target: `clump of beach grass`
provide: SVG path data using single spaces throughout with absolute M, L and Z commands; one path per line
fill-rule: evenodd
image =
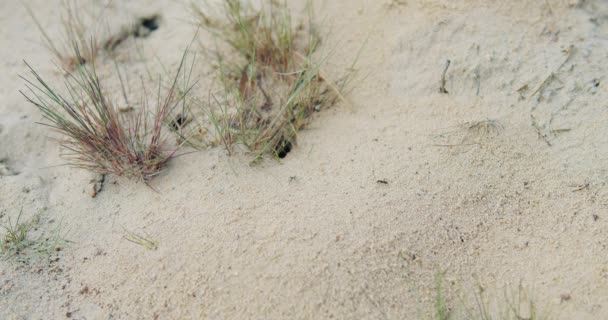
M 43 124 L 51 128 L 61 136 L 57 141 L 65 152 L 64 156 L 69 165 L 102 174 L 113 174 L 142 180 L 146 183 L 163 169 L 170 159 L 174 157 L 177 147 L 170 148 L 164 125 L 173 111 L 185 97 L 189 90 L 177 91 L 177 80 L 182 70 L 186 53 L 184 53 L 175 77 L 168 90 L 161 95 L 161 84 L 159 80 L 155 111 L 151 112 L 148 98 L 144 97 L 138 106 L 137 111 L 126 114 L 121 112 L 114 104 L 111 94 L 103 85 L 97 73 L 94 63 L 79 66 L 76 71 L 65 76 L 64 84 L 67 89 L 67 94 L 63 94 L 47 82 L 28 64 L 32 80 L 22 77 L 25 81 L 28 90 L 22 93 L 26 99 L 40 110 L 45 120 Z M 77 46 L 74 56 L 82 57 Z M 123 83 L 122 90 L 127 92 Z
M 220 48 L 216 50 L 217 69 L 223 92 L 219 97 L 214 95 L 209 99 L 206 112 L 216 144 L 223 144 L 232 155 L 234 145 L 244 145 L 258 159 L 266 155 L 283 159 L 296 144 L 297 133 L 308 124 L 313 114 L 334 104 L 338 98 L 343 98 L 336 85 L 321 72 L 321 66 L 327 57 L 313 63 L 313 55 L 321 42 L 312 24 L 312 9 L 309 10 L 309 21 L 296 24 L 286 4 L 271 0 L 263 2 L 261 8 L 256 8 L 239 0 L 225 0 L 221 11 L 222 19 L 216 19 L 207 14 L 207 8 L 194 7 L 201 27 L 220 40 L 223 45 L 229 48 L 229 53 L 222 54 Z

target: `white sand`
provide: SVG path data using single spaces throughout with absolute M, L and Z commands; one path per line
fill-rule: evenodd
M 220 147 L 174 159 L 167 171 L 152 182 L 158 193 L 142 184 L 111 176 L 96 199 L 89 196 L 91 173 L 66 167 L 49 167 L 62 163 L 57 145 L 48 140 L 49 130 L 34 123 L 42 117 L 20 94 L 25 59 L 47 77 L 58 79 L 49 52 L 41 46 L 40 34 L 18 0 L 3 2 L 0 38 L 0 160 L 0 171 L 19 174 L 0 176 L 0 207 L 5 219 L 22 209 L 28 216 L 44 208 L 41 230 L 62 223 L 71 243 L 58 254 L 59 261 L 28 264 L 0 260 L 0 319 L 64 319 L 68 311 L 76 319 L 420 319 L 431 309 L 435 272 L 444 271 L 451 290 L 471 287 L 478 281 L 500 298 L 506 288 L 516 288 L 520 282 L 531 291 L 539 306 L 548 306 L 556 319 L 600 319 L 608 317 L 608 196 L 607 187 L 608 134 L 608 2 L 601 0 L 494 1 L 450 0 L 353 0 L 317 1 L 316 9 L 325 21 L 323 51 L 335 50 L 324 71 L 338 78 L 352 62 L 358 49 L 369 35 L 358 65 L 359 75 L 354 90 L 348 94 L 352 110 L 343 104 L 323 113 L 298 137 L 299 144 L 284 161 L 251 168 L 241 157 L 228 157 Z M 162 27 L 142 42 L 154 72 L 162 72 L 154 56 L 172 68 L 195 31 L 186 4 L 176 1 L 117 1 L 108 11 L 112 21 L 159 11 L 163 16 Z M 61 8 L 58 1 L 29 1 L 49 34 L 59 34 Z M 159 241 L 159 249 L 153 252 L 123 239 L 124 229 L 147 234 Z M 489 132 L 470 131 L 458 125 L 490 118 L 500 125 Z M 199 94 L 205 98 L 210 80 L 208 63 L 201 60 Z M 437 92 L 446 59 L 453 61 L 447 73 L 447 95 Z M 532 95 L 553 72 L 556 77 Z

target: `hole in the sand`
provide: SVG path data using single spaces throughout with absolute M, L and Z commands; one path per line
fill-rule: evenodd
M 284 141 L 280 142 L 275 150 L 277 156 L 282 159 L 286 157 L 289 152 L 291 151 L 293 146 L 291 142 L 286 140 L 282 140 Z
M 187 117 L 183 114 L 180 113 L 172 120 L 170 124 L 171 126 L 174 130 L 178 130 L 182 128 L 186 125 L 188 121 Z
M 160 24 L 161 16 L 157 14 L 146 17 L 139 18 L 136 23 L 122 28 L 119 32 L 111 36 L 105 41 L 103 46 L 107 51 L 111 51 L 115 50 L 118 46 L 131 37 L 139 38 L 143 38 L 148 37 L 150 33 L 158 29 Z
M 134 33 L 135 37 L 146 37 L 152 32 L 158 29 L 160 24 L 160 15 L 154 15 L 147 17 L 143 17 L 139 19 L 139 23 L 137 28 Z

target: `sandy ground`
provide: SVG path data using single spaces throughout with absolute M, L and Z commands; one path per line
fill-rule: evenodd
M 317 1 L 316 8 L 325 35 L 322 50 L 333 53 L 325 67 L 326 74 L 341 76 L 368 37 L 357 66 L 359 76 L 348 95 L 352 108 L 342 104 L 320 114 L 299 137 L 299 144 L 282 163 L 269 162 L 256 168 L 218 148 L 179 157 L 152 183 L 157 192 L 142 184 L 111 176 L 96 199 L 89 196 L 91 173 L 62 166 L 58 147 L 48 139 L 49 131 L 34 123 L 42 117 L 20 94 L 25 59 L 46 76 L 59 78 L 38 32 L 19 0 L 6 0 L 0 13 L 0 65 L 0 206 L 3 221 L 23 208 L 24 216 L 42 212 L 38 233 L 61 224 L 70 243 L 48 260 L 23 262 L 0 259 L 0 319 L 421 319 L 428 315 L 433 298 L 436 272 L 443 272 L 451 290 L 463 292 L 477 282 L 498 296 L 521 283 L 555 319 L 608 319 L 608 193 L 606 184 L 608 152 L 608 2 L 601 0 L 574 1 L 370 0 Z M 154 72 L 163 72 L 155 58 L 173 68 L 195 32 L 186 1 L 119 1 L 107 11 L 112 22 L 156 12 L 164 16 L 160 28 L 141 42 Z M 58 1 L 29 1 L 49 34 L 59 34 L 61 8 Z M 155 252 L 124 240 L 125 229 L 149 235 L 160 242 Z M 200 61 L 199 95 L 206 96 L 210 69 L 206 61 Z M 446 74 L 446 94 L 439 93 L 441 75 L 448 58 L 452 62 Z M 303 4 L 294 0 L 292 4 L 297 11 Z M 475 122 L 486 120 L 487 126 L 474 126 Z

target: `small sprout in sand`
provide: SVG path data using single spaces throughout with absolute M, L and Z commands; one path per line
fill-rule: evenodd
M 39 256 L 47 256 L 53 253 L 61 250 L 66 242 L 61 236 L 61 231 L 59 227 L 51 230 L 46 230 L 36 236 L 31 235 L 32 231 L 38 230 L 41 218 L 41 214 L 34 215 L 31 219 L 24 221 L 22 216 L 23 210 L 21 210 L 14 221 L 9 217 L 4 221 L 0 222 L 0 252 L 6 258 L 17 256 L 19 261 L 25 262 Z
M 157 250 L 159 245 L 158 241 L 153 239 L 148 235 L 145 236 L 147 237 L 142 236 L 130 231 L 125 230 L 125 235 L 122 237 L 126 240 L 134 243 L 140 245 L 149 250 Z
M 5 231 L 5 232 L 0 241 L 1 245 L 1 251 L 4 253 L 11 252 L 18 253 L 22 249 L 26 247 L 28 243 L 27 238 L 27 234 L 31 227 L 31 223 L 25 223 L 21 221 L 22 213 L 22 209 L 13 224 L 10 217 L 8 217 L 6 223 L 1 226 Z
M 331 106 L 339 99 L 344 99 L 337 86 L 321 72 L 320 66 L 325 59 L 318 63 L 312 62 L 312 55 L 316 50 L 320 41 L 311 22 L 295 25 L 286 5 L 271 1 L 263 2 L 261 10 L 244 4 L 239 0 L 225 0 L 223 10 L 224 20 L 216 20 L 208 15 L 206 10 L 195 7 L 201 27 L 218 38 L 232 50 L 232 54 L 217 54 L 219 75 L 224 94 L 220 99 L 213 96 L 206 107 L 206 112 L 216 144 L 223 144 L 231 154 L 235 144 L 243 145 L 254 154 L 256 160 L 266 155 L 283 158 L 292 150 L 296 143 L 297 132 L 307 125 L 314 113 Z
M 27 93 L 22 92 L 26 99 L 42 112 L 46 124 L 64 137 L 58 140 L 61 147 L 68 153 L 64 155 L 70 165 L 102 174 L 111 174 L 139 179 L 147 182 L 164 168 L 168 161 L 174 157 L 177 148 L 169 149 L 164 125 L 171 113 L 190 90 L 178 93 L 177 82 L 183 66 L 185 52 L 174 80 L 163 98 L 161 95 L 160 80 L 155 113 L 150 115 L 148 102 L 145 98 L 140 104 L 139 110 L 134 114 L 123 114 L 113 103 L 109 92 L 104 88 L 93 64 L 79 67 L 75 73 L 66 76 L 65 85 L 69 95 L 62 94 L 51 86 L 28 64 L 30 71 L 35 80 L 24 79 L 28 89 Z M 80 53 L 76 47 L 76 56 L 81 57 Z

